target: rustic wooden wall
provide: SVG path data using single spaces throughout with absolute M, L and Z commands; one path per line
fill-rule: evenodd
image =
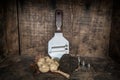
M 113 2 L 113 8 L 112 21 L 111 31 L 110 44 L 110 48 L 109 53 L 112 58 L 120 63 L 120 36 L 119 38 L 120 34 L 120 4 L 119 6 L 120 2 L 119 0 L 117 0 Z
M 55 30 L 55 10 L 58 9 L 62 9 L 64 14 L 63 19 L 63 32 L 65 37 L 69 40 L 70 44 L 70 52 L 72 55 L 76 55 L 92 57 L 105 57 L 108 53 L 109 40 L 109 36 L 111 24 L 111 18 L 112 4 L 112 0 L 33 0 L 18 0 L 18 5 L 13 2 L 14 5 L 9 5 L 9 7 L 7 11 L 8 16 L 7 25 L 7 34 L 9 34 L 8 43 L 9 51 L 11 52 L 18 51 L 18 44 L 19 38 L 20 36 L 20 47 L 21 55 L 30 55 L 43 54 L 47 54 L 47 43 L 53 35 Z M 18 14 L 17 13 L 16 6 L 18 6 Z M 18 28 L 20 33 L 19 36 L 18 35 Z M 18 15 L 18 19 L 17 16 Z

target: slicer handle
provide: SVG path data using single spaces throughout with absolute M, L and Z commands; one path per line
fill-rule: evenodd
M 57 29 L 56 30 L 57 32 L 61 32 L 62 30 L 62 22 L 63 14 L 62 10 L 56 10 L 55 15 L 56 19 L 55 17 L 56 21 L 56 25 Z

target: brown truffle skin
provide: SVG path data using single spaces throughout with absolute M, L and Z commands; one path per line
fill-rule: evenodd
M 60 60 L 59 63 L 60 64 L 59 69 L 60 70 L 66 73 L 71 74 L 72 74 L 73 70 L 74 72 L 77 67 L 78 69 L 78 61 L 77 57 L 74 57 L 68 54 L 64 54 Z

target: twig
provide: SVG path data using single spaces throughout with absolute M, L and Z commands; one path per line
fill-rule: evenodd
M 54 72 L 58 73 L 64 76 L 69 79 L 70 77 L 70 75 L 66 73 L 59 70 L 55 70 L 57 71 L 51 71 Z

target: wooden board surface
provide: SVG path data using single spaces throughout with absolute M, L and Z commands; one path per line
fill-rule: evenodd
M 24 0 L 26 1 L 21 0 L 17 3 L 19 3 L 19 10 L 18 8 L 19 14 L 19 22 L 20 34 L 21 54 L 29 55 L 44 54 L 46 55 L 47 53 L 47 43 L 53 35 L 55 30 L 55 11 L 56 9 L 60 9 L 63 10 L 64 15 L 63 18 L 63 33 L 65 37 L 69 40 L 70 44 L 70 54 L 77 56 L 77 55 L 80 56 L 99 57 L 104 57 L 108 54 L 109 38 L 111 23 L 112 0 L 99 0 L 101 1 L 95 0 L 34 0 L 36 1 L 30 0 Z
M 4 12 L 5 16 L 4 19 L 5 17 L 5 26 L 3 27 L 7 28 L 5 30 L 5 35 L 6 39 L 5 37 L 6 41 L 5 39 L 6 43 L 5 45 L 6 51 L 9 55 L 10 54 L 16 55 L 14 54 L 18 55 L 19 53 L 19 46 L 18 42 L 19 44 L 18 40 L 19 42 L 18 37 L 18 28 L 17 13 L 16 0 L 11 0 L 11 2 L 7 2 L 9 1 L 5 2 L 4 0 L 4 6 L 5 14 Z

